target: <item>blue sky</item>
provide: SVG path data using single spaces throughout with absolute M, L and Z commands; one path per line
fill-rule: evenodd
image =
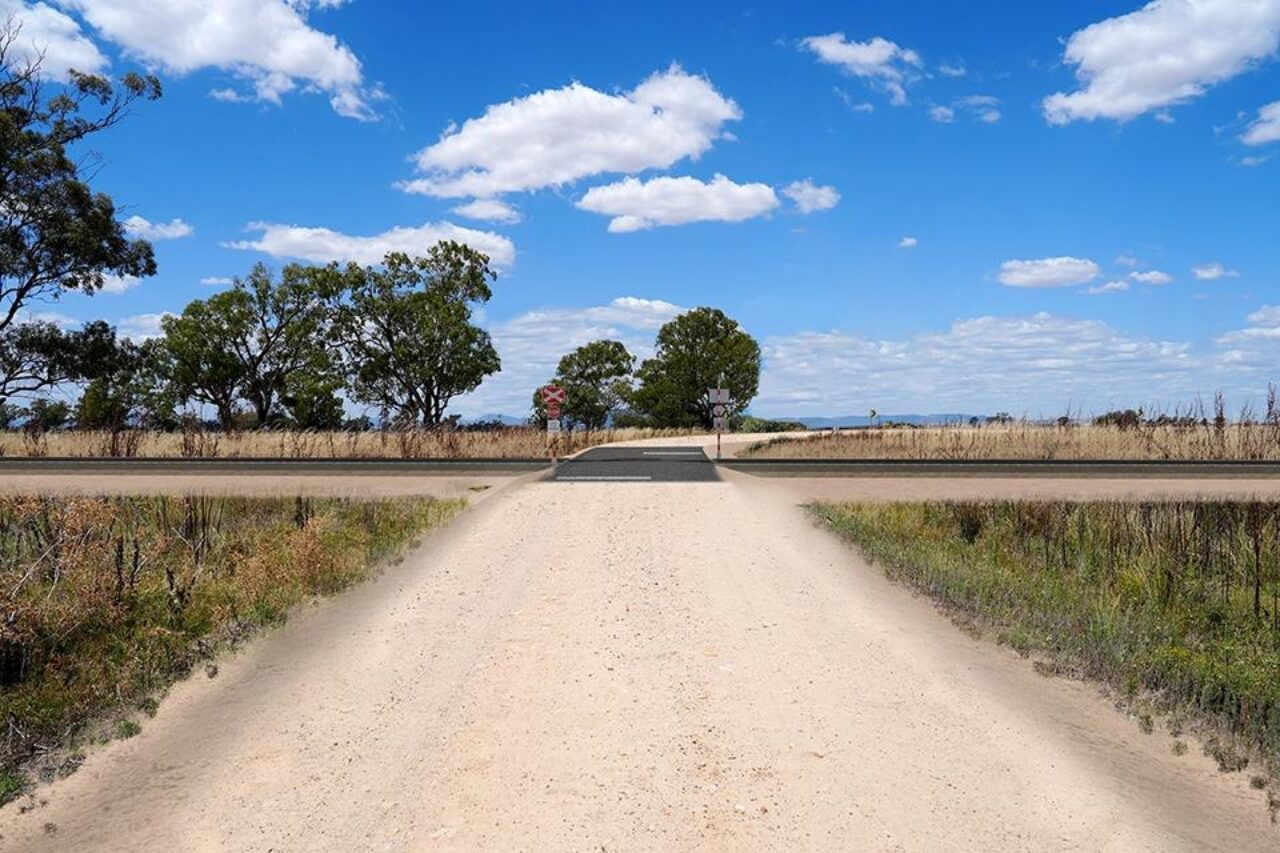
M 889 2 L 735 5 L 710 3 L 549 10 L 541 4 L 480 2 L 426 11 L 420 3 L 364 0 L 64 0 L 0 0 L 44 49 L 50 76 L 69 65 L 112 74 L 147 67 L 163 78 L 166 95 L 96 141 L 100 184 L 156 240 L 159 276 L 49 307 L 71 321 L 104 317 L 136 335 L 259 262 L 374 257 L 390 245 L 413 249 L 442 234 L 462 237 L 500 258 L 502 275 L 483 317 L 504 358 L 504 370 L 453 410 L 519 413 L 563 352 L 596 337 L 618 337 L 643 356 L 658 325 L 686 306 L 716 305 L 737 319 L 765 346 L 765 372 L 754 410 L 764 415 L 1006 410 L 1035 416 L 1125 404 L 1169 405 L 1223 389 L 1237 402 L 1260 395 L 1280 356 L 1280 87 L 1280 0 L 1013 3 Z

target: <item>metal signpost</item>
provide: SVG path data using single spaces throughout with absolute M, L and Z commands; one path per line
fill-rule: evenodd
M 561 408 L 567 401 L 566 391 L 561 387 L 554 385 L 547 385 L 542 390 L 542 398 L 547 411 L 547 433 L 549 454 L 554 465 L 555 462 L 555 444 L 561 432 Z
M 713 425 L 717 438 L 716 460 L 721 461 L 721 437 L 727 426 L 727 405 L 730 401 L 729 390 L 724 388 L 712 388 L 707 390 L 709 399 L 712 405 Z

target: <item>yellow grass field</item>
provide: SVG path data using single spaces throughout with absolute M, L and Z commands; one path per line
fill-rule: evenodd
M 787 458 L 1015 460 L 1280 460 L 1280 424 L 1141 425 L 1128 427 L 1081 425 L 1057 426 L 1018 423 L 997 425 L 916 428 L 902 427 L 840 430 L 773 439 L 751 446 L 738 455 L 751 458 Z
M 419 459 L 534 458 L 548 455 L 546 434 L 535 427 L 513 427 L 488 431 L 412 430 L 348 432 L 249 431 L 225 433 L 196 430 L 173 432 L 123 431 L 55 431 L 34 435 L 17 432 L 0 432 L 0 457 L 105 457 L 367 459 L 394 458 Z M 685 435 L 688 431 L 632 429 L 563 433 L 557 441 L 556 454 L 563 455 L 608 442 Z

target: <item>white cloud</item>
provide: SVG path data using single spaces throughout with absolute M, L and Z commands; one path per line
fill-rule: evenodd
M 718 173 L 708 184 L 691 177 L 663 177 L 645 181 L 630 177 L 616 183 L 591 188 L 576 205 L 581 209 L 610 216 L 609 232 L 619 233 L 705 221 L 738 222 L 768 213 L 780 204 L 772 187 L 762 183 L 738 184 Z
M 452 208 L 452 212 L 471 219 L 511 224 L 520 222 L 522 218 L 519 212 L 514 206 L 497 199 L 476 199 L 470 202 Z
M 103 276 L 103 282 L 100 292 L 106 294 L 117 295 L 121 294 L 141 283 L 140 277 L 129 275 L 120 276 L 107 274 Z
M 1262 165 L 1270 160 L 1270 156 L 1245 156 L 1240 160 L 1240 164 L 1246 167 L 1257 167 Z
M 1037 260 L 1010 260 L 1002 264 L 998 277 L 1000 282 L 1008 286 L 1030 288 L 1049 288 L 1088 283 L 1097 277 L 1101 270 L 1095 261 L 1070 257 L 1054 257 Z
M 57 80 L 65 80 L 72 69 L 85 73 L 99 73 L 105 70 L 109 63 L 93 42 L 82 33 L 79 22 L 44 2 L 28 3 L 18 0 L 0 0 L 0 23 L 11 19 L 21 28 L 18 37 L 10 49 L 10 59 L 22 63 L 41 58 L 41 75 Z
M 654 74 L 631 91 L 610 95 L 576 82 L 559 89 L 546 90 L 487 108 L 484 114 L 444 133 L 439 141 L 416 154 L 416 167 L 425 176 L 399 185 L 404 191 L 439 197 L 480 197 L 564 185 L 588 176 L 612 173 L 636 173 L 649 169 L 666 168 L 683 159 L 700 157 L 721 136 L 724 123 L 742 118 L 739 106 L 719 93 L 705 77 L 685 73 L 677 64 Z
M 1115 263 L 1121 266 L 1133 268 L 1141 265 L 1141 260 L 1132 254 L 1130 253 L 1125 253 L 1115 258 Z
M 1256 146 L 1280 141 L 1280 101 L 1275 101 L 1266 105 L 1259 109 L 1257 118 L 1240 138 L 1245 144 Z
M 1247 316 L 1248 324 L 1245 328 L 1231 331 L 1217 338 L 1216 342 L 1222 349 L 1221 360 L 1237 370 L 1258 375 L 1266 381 L 1273 381 L 1276 362 L 1280 357 L 1280 305 L 1265 305 Z
M 397 227 L 373 236 L 356 236 L 340 233 L 327 228 L 309 227 L 259 222 L 250 225 L 248 230 L 260 232 L 259 239 L 226 243 L 228 248 L 257 251 L 281 258 L 299 259 L 319 263 L 352 261 L 369 265 L 380 264 L 388 252 L 402 252 L 412 255 L 420 255 L 437 242 L 451 240 L 465 244 L 487 255 L 496 267 L 510 267 L 515 261 L 515 246 L 509 239 L 496 233 L 465 228 L 449 222 L 429 223 L 419 227 Z
M 128 54 L 169 74 L 184 75 L 209 67 L 223 70 L 248 83 L 248 90 L 218 89 L 214 95 L 223 99 L 250 100 L 279 104 L 283 96 L 297 89 L 327 93 L 331 105 L 340 115 L 366 120 L 376 117 L 370 103 L 382 95 L 366 86 L 361 63 L 351 50 L 333 36 L 312 28 L 307 21 L 309 3 L 274 0 L 58 0 L 63 7 L 78 13 L 104 38 L 120 46 Z M 333 1 L 315 5 L 334 6 Z
M 184 238 L 194 235 L 194 228 L 181 219 L 176 218 L 167 223 L 154 223 L 138 215 L 134 215 L 125 220 L 124 227 L 131 236 L 153 241 Z
M 966 76 L 968 72 L 962 63 L 941 63 L 938 67 L 938 71 L 945 76 L 954 78 L 958 78 Z
M 1230 278 L 1239 277 L 1240 273 L 1238 271 L 1224 267 L 1220 262 L 1214 262 L 1206 264 L 1199 265 L 1192 268 L 1192 272 L 1195 278 L 1199 280 L 1217 280 L 1225 277 Z
M 917 238 L 912 236 L 905 236 L 898 242 L 898 247 L 904 249 L 911 249 L 917 247 L 919 242 Z
M 120 336 L 136 341 L 140 341 L 158 337 L 164 333 L 161 324 L 164 317 L 173 316 L 169 311 L 159 313 L 146 313 L 123 318 L 118 321 L 116 325 L 117 331 Z
M 808 37 L 801 40 L 801 46 L 815 54 L 821 62 L 838 66 L 851 75 L 867 80 L 887 91 L 893 104 L 900 105 L 907 102 L 905 86 L 917 77 L 922 64 L 921 58 L 914 50 L 906 49 L 882 37 L 875 37 L 865 42 L 851 42 L 840 31 L 825 35 Z
M 1068 406 L 1091 406 L 1101 411 L 1114 405 L 1137 405 L 1155 396 L 1186 400 L 1215 385 L 1186 343 L 1133 338 L 1100 321 L 1072 319 L 1041 313 L 1026 317 L 984 317 L 958 320 L 944 331 L 924 333 L 907 338 L 879 340 L 841 332 L 808 332 L 770 337 L 763 342 L 764 363 L 760 397 L 753 409 L 765 415 L 843 414 L 874 407 L 881 411 L 986 412 L 1005 410 L 1033 416 L 1061 414 Z
M 950 107 L 942 105 L 935 105 L 929 109 L 930 118 L 936 122 L 941 123 L 952 123 L 955 118 L 955 110 Z
M 656 332 L 665 323 L 687 309 L 666 301 L 622 296 L 604 305 L 573 309 L 542 309 L 528 312 L 503 322 L 486 324 L 503 363 L 502 372 L 490 377 L 473 393 L 457 400 L 454 409 L 468 416 L 498 413 L 519 415 L 529 411 L 533 389 L 551 377 L 560 358 L 574 348 L 594 340 L 605 339 L 620 340 L 639 360 L 651 356 Z
M 793 201 L 800 213 L 805 214 L 832 209 L 837 205 L 841 197 L 838 191 L 833 186 L 815 185 L 810 178 L 792 183 L 782 189 L 783 194 Z
M 1060 125 L 1073 121 L 1107 118 L 1123 121 L 1195 98 L 1212 85 L 1234 77 L 1275 52 L 1280 39 L 1280 0 L 1154 0 L 1135 12 L 1101 21 L 1074 33 L 1066 43 L 1064 62 L 1074 66 L 1081 88 L 1074 92 L 1053 94 L 1043 100 L 1044 115 L 1051 124 Z
M 993 124 L 1001 121 L 1002 115 L 997 107 L 1002 103 L 998 98 L 988 95 L 969 95 L 955 101 L 956 105 L 969 111 L 977 118 L 986 123 Z
M 1129 282 L 1122 280 L 1114 280 L 1104 284 L 1088 288 L 1086 292 L 1091 295 L 1104 295 L 1121 292 L 1129 290 L 1130 286 Z
M 1133 271 L 1128 276 L 1133 280 L 1141 283 L 1153 285 L 1164 285 L 1172 282 L 1174 277 L 1164 272 L 1156 270 L 1149 271 Z
M 212 276 L 203 278 L 199 281 L 202 285 L 211 286 L 227 286 L 232 285 L 234 282 L 233 278 L 227 277 Z

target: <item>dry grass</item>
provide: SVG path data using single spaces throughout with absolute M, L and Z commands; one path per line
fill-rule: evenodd
M 1003 425 L 850 429 L 799 437 L 783 437 L 756 444 L 739 454 L 744 458 L 932 459 L 1090 460 L 1101 459 L 1132 460 L 1280 460 L 1280 425 L 1273 423 L 1206 425 L 1145 424 L 1131 427 L 1080 425 L 1057 426 L 1019 423 Z
M 828 504 L 811 507 L 833 530 L 849 539 L 891 576 L 933 597 L 948 611 L 976 621 L 1023 654 L 1041 654 L 1043 672 L 1071 672 L 1106 682 L 1131 701 L 1151 697 L 1175 719 L 1199 719 L 1224 736 L 1205 743 L 1223 770 L 1243 770 L 1252 749 L 1263 756 L 1271 778 L 1280 783 L 1280 503 L 1253 501 L 1092 502 L 990 501 L 910 504 Z M 1139 718 L 1145 732 L 1152 724 Z
M 410 459 L 538 458 L 548 455 L 546 434 L 535 427 L 510 427 L 483 431 L 437 430 L 399 430 L 354 432 L 249 431 L 224 433 L 192 428 L 179 432 L 122 431 L 57 431 L 41 433 L 0 432 L 0 456 L 19 457 L 303 458 L 308 459 L 346 458 L 351 459 L 405 458 Z M 690 434 L 686 431 L 634 429 L 563 433 L 557 441 L 556 454 L 563 455 L 608 442 Z
M 314 596 L 332 594 L 367 577 L 381 561 L 403 549 L 421 533 L 447 521 L 463 508 L 465 502 L 407 499 L 366 502 L 301 498 L 156 497 L 68 498 L 17 496 L 0 498 L 0 716 L 7 729 L 0 743 L 0 804 L 20 791 L 26 782 L 20 769 L 32 758 L 42 756 L 40 771 L 63 772 L 61 750 L 104 736 L 126 736 L 137 731 L 136 711 L 154 712 L 155 694 L 221 645 L 238 641 L 259 627 L 284 619 L 292 605 Z M 97 720 L 97 734 L 86 723 Z

